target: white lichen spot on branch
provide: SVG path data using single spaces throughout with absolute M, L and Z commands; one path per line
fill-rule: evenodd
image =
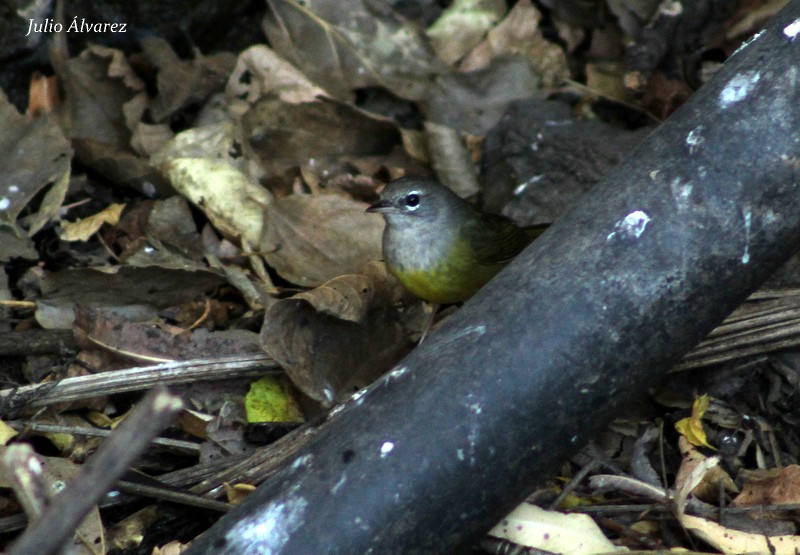
M 800 18 L 796 19 L 786 27 L 785 27 L 783 31 L 784 35 L 789 38 L 793 41 L 800 32 Z
M 758 72 L 750 71 L 733 77 L 723 89 L 720 94 L 720 98 L 722 109 L 727 108 L 733 104 L 739 102 L 747 97 L 756 83 L 760 80 L 761 76 Z
M 644 211 L 637 210 L 630 213 L 621 220 L 616 223 L 614 227 L 614 231 L 607 236 L 607 240 L 611 240 L 615 238 L 622 239 L 637 239 L 642 235 L 651 219 Z

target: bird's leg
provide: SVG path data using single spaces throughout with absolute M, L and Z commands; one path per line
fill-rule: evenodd
M 427 317 L 425 323 L 423 327 L 421 336 L 418 342 L 418 345 L 422 343 L 430 330 L 434 322 L 435 317 L 440 305 L 439 303 L 425 303 L 429 304 L 431 312 Z

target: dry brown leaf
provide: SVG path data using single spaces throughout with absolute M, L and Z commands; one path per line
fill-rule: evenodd
M 184 408 L 175 420 L 174 425 L 188 434 L 201 439 L 207 439 L 208 433 L 208 426 L 215 419 L 212 415 L 198 411 Z
M 47 191 L 42 199 L 37 213 L 29 217 L 27 222 L 28 234 L 33 235 L 49 222 L 57 217 L 65 196 L 69 180 L 71 151 L 69 143 L 51 117 L 47 116 L 31 119 L 17 112 L 16 108 L 8 101 L 4 93 L 0 90 L 0 151 L 3 155 L 0 159 L 0 173 L 3 177 L 0 187 L 0 224 L 18 231 L 17 235 L 26 235 L 19 227 L 17 219 L 33 199 L 43 191 Z
M 140 202 L 131 207 L 116 226 L 103 234 L 103 238 L 109 247 L 116 247 L 119 253 L 118 257 L 126 266 L 160 267 L 165 268 L 191 270 L 205 270 L 209 268 L 204 259 L 205 253 L 202 239 L 198 231 L 188 203 L 184 197 L 175 195 L 164 200 Z
M 154 547 L 151 555 L 179 555 L 189 548 L 189 545 L 183 544 L 176 540 L 166 543 L 165 545 L 158 547 Z
M 342 319 L 357 322 L 362 322 L 371 303 L 373 293 L 369 279 L 365 276 L 357 275 L 345 275 L 337 277 L 314 289 L 294 296 L 294 298 L 308 301 L 317 311 L 335 315 Z
M 383 86 L 402 98 L 418 99 L 423 97 L 432 75 L 444 70 L 442 63 L 436 58 L 420 30 L 397 15 L 387 6 L 382 6 L 380 11 L 373 8 L 368 0 L 351 0 L 343 10 L 340 3 L 323 0 L 268 0 L 269 9 L 263 23 L 265 33 L 276 52 L 297 67 L 306 75 L 338 98 L 349 99 L 353 89 L 371 86 Z
M 95 307 L 113 307 L 114 313 L 125 314 L 130 319 L 146 320 L 155 317 L 159 310 L 195 298 L 220 286 L 225 281 L 219 274 L 209 271 L 172 270 L 156 266 L 144 267 L 110 266 L 112 267 L 80 268 L 45 274 L 37 284 L 42 296 L 37 298 L 36 320 L 45 329 L 70 329 L 74 318 L 73 306 L 80 304 Z
M 166 196 L 174 192 L 155 168 L 150 165 L 146 160 L 133 153 L 129 147 L 120 147 L 91 139 L 83 138 L 75 138 L 72 142 L 78 158 L 85 164 L 93 168 L 113 182 L 127 185 L 140 191 L 145 197 Z
M 0 445 L 5 445 L 14 437 L 18 435 L 18 432 L 12 428 L 7 424 L 4 421 L 0 420 Z
M 150 505 L 135 512 L 112 526 L 108 532 L 108 544 L 119 550 L 130 550 L 139 546 L 143 540 L 147 529 L 164 516 L 164 510 L 162 506 L 154 505 Z M 167 548 L 169 544 L 158 548 L 154 548 L 153 553 L 165 554 L 170 552 Z
M 732 504 L 738 506 L 780 504 L 795 504 L 800 503 L 800 465 L 790 465 L 779 470 L 777 474 L 760 479 L 754 478 L 745 483 L 740 494 L 733 500 Z
M 520 56 L 507 56 L 493 59 L 487 67 L 478 71 L 442 76 L 436 80 L 424 105 L 424 112 L 429 120 L 475 135 L 486 135 L 502 118 L 513 101 L 523 99 L 528 99 L 542 94 L 542 77 L 529 61 Z
M 660 119 L 665 119 L 689 98 L 693 92 L 687 84 L 679 79 L 670 79 L 662 72 L 655 72 L 643 86 L 644 90 L 642 97 L 638 104 Z M 626 74 L 626 86 L 630 78 L 630 74 Z M 632 86 L 628 86 L 631 90 L 637 90 Z
M 205 56 L 195 49 L 195 57 L 190 60 L 183 60 L 174 51 L 168 41 L 162 38 L 150 35 L 140 39 L 143 55 L 158 69 L 158 94 L 153 100 L 150 109 L 150 114 L 157 123 L 163 122 L 176 111 L 190 104 L 204 102 L 210 94 L 220 89 L 228 77 L 234 65 L 234 55 L 226 52 Z
M 224 482 L 223 486 L 228 502 L 232 504 L 238 504 L 245 500 L 256 488 L 256 487 L 250 484 L 240 483 L 232 485 L 227 482 Z
M 277 199 L 267 207 L 264 222 L 264 234 L 260 246 L 266 260 L 281 276 L 293 283 L 303 286 L 317 286 L 335 277 L 357 272 L 368 263 L 381 258 L 381 237 L 384 224 L 382 218 L 364 212 L 368 205 L 335 195 L 292 195 Z
M 331 404 L 374 380 L 406 353 L 410 346 L 392 302 L 397 292 L 397 283 L 385 272 L 373 267 L 361 275 L 341 276 L 313 291 L 304 293 L 297 297 L 279 301 L 267 312 L 261 334 L 262 348 L 283 367 L 296 386 L 307 395 L 325 404 Z
M 255 103 L 242 118 L 242 132 L 250 155 L 260 163 L 269 175 L 281 175 L 288 170 L 305 163 L 317 165 L 335 163 L 344 158 L 387 154 L 402 141 L 397 124 L 388 119 L 361 110 L 352 105 L 332 99 L 325 99 L 297 104 L 289 104 L 272 95 Z
M 22 258 L 32 260 L 37 260 L 39 256 L 32 239 L 26 235 L 22 235 L 23 232 L 18 228 L 0 227 L 0 261 L 7 262 L 13 258 Z
M 248 102 L 253 103 L 270 93 L 275 94 L 284 102 L 292 104 L 314 101 L 318 96 L 328 96 L 324 90 L 313 83 L 298 69 L 265 45 L 255 45 L 243 51 L 239 56 L 234 69 L 229 78 L 226 89 L 226 95 L 230 98 L 245 98 Z
M 131 145 L 137 154 L 148 157 L 156 153 L 174 138 L 174 134 L 167 124 L 150 124 L 139 122 L 135 126 L 131 141 Z
M 453 128 L 430 121 L 425 121 L 424 126 L 431 162 L 438 178 L 442 183 L 462 197 L 468 198 L 477 194 L 481 189 L 474 171 L 474 166 L 470 153 L 461 135 Z
M 175 327 L 151 322 L 131 322 L 112 313 L 99 311 L 86 307 L 76 306 L 75 330 L 76 340 L 82 349 L 89 351 L 98 349 L 124 361 L 136 360 L 145 363 L 153 363 L 211 357 L 237 353 L 259 352 L 256 335 L 242 330 L 235 330 L 212 332 L 201 328 L 190 331 Z M 109 368 L 98 367 L 97 370 L 105 370 Z
M 70 137 L 88 139 L 124 150 L 129 148 L 130 134 L 123 110 L 124 105 L 146 87 L 129 66 L 123 52 L 119 50 L 95 45 L 84 50 L 79 57 L 69 59 L 63 67 L 59 66 L 57 70 L 65 92 L 65 102 L 63 106 Z
M 626 88 L 624 80 L 624 74 L 626 69 L 624 63 L 615 61 L 603 61 L 586 64 L 586 83 L 587 87 L 605 97 L 625 102 L 630 101 L 630 91 Z
M 555 87 L 569 77 L 566 55 L 561 47 L 546 40 L 539 29 L 541 14 L 529 0 L 520 0 L 497 26 L 489 32 L 485 40 L 472 51 L 461 63 L 459 67 L 460 71 L 472 71 L 487 67 L 492 59 L 513 54 L 520 54 L 534 66 L 542 78 L 544 87 Z
M 306 300 L 319 312 L 323 312 L 342 319 L 357 322 L 364 322 L 370 309 L 375 305 L 392 305 L 403 298 L 405 291 L 396 279 L 389 273 L 386 263 L 375 261 L 366 265 L 359 274 L 349 274 L 336 277 L 321 285 L 311 290 L 297 294 L 293 298 Z
M 766 0 L 768 1 L 754 4 L 752 9 L 743 11 L 744 16 L 726 31 L 726 39 L 731 40 L 738 38 L 740 39 L 754 35 L 764 28 L 766 22 L 782 9 L 788 2 L 788 0 Z

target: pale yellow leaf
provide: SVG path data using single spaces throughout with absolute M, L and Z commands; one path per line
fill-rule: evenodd
M 492 536 L 508 540 L 518 544 L 553 553 L 568 553 L 572 555 L 585 555 L 615 551 L 624 551 L 628 549 L 617 547 L 607 539 L 600 529 L 588 515 L 578 514 L 567 514 L 545 510 L 528 503 L 523 503 L 516 508 L 488 533 Z
M 106 223 L 112 225 L 116 225 L 119 221 L 122 212 L 126 205 L 124 204 L 116 203 L 109 206 L 103 210 L 89 217 L 71 222 L 62 222 L 62 228 L 61 239 L 67 241 L 87 241 Z
M 747 553 L 768 553 L 774 555 L 794 555 L 800 551 L 800 536 L 791 535 L 775 536 L 765 536 L 761 534 L 752 534 L 725 527 L 712 521 L 684 514 L 678 517 L 685 528 L 724 553 L 732 555 Z

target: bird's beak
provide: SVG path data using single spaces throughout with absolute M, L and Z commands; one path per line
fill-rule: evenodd
M 392 203 L 386 200 L 381 200 L 376 203 L 370 206 L 366 210 L 366 212 L 371 213 L 385 213 L 393 211 L 394 207 Z

